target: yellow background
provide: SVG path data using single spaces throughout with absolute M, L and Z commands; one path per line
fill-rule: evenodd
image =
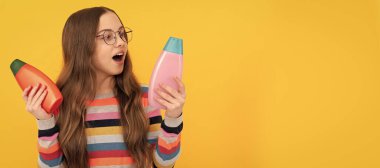
M 380 113 L 380 1 L 368 0 L 236 0 L 232 1 L 214 0 L 196 0 L 102 1 L 81 1 L 0 1 L 0 73 L 1 79 L 0 96 L 1 110 L 0 167 L 35 167 L 37 158 L 37 128 L 35 119 L 25 111 L 25 106 L 21 96 L 22 92 L 16 83 L 9 68 L 9 64 L 16 58 L 31 64 L 44 72 L 55 81 L 62 67 L 61 42 L 61 35 L 64 23 L 70 14 L 82 8 L 103 5 L 114 9 L 128 26 L 134 30 L 133 40 L 130 46 L 134 70 L 141 82 L 147 83 L 156 60 L 169 36 L 184 38 L 184 81 L 188 95 L 184 111 L 184 125 L 181 156 L 176 165 L 179 168 L 210 167 L 279 168 L 380 168 Z

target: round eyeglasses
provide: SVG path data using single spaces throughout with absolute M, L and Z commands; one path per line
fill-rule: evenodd
M 116 34 L 118 34 L 120 38 L 121 39 L 125 42 L 129 43 L 132 39 L 132 30 L 130 28 L 126 27 L 123 27 L 118 30 L 119 31 L 114 32 L 114 31 L 110 29 L 106 29 L 99 32 L 100 34 L 95 37 L 101 37 L 104 41 L 106 44 L 111 45 L 115 44 L 117 38 Z

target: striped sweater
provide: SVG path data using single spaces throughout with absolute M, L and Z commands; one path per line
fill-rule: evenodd
M 124 142 L 122 131 L 122 127 L 120 124 L 120 111 L 118 101 L 113 93 L 96 95 L 95 99 L 90 102 L 86 110 L 86 116 L 85 120 L 87 125 L 85 131 L 87 138 L 87 147 L 89 162 L 89 166 L 93 168 L 118 167 L 135 167 L 134 161 L 128 151 L 128 149 Z M 160 110 L 148 105 L 148 86 L 141 86 L 143 93 L 142 100 L 144 109 L 149 119 L 150 127 L 147 136 L 149 143 L 152 147 L 154 167 L 173 167 L 180 154 L 180 141 L 182 126 L 182 115 L 177 118 L 173 118 L 165 117 L 163 121 Z M 46 120 L 37 120 L 38 124 L 38 153 L 39 151 L 38 163 L 40 167 L 62 167 L 63 156 L 57 138 L 59 135 L 59 129 L 55 122 L 54 117 Z

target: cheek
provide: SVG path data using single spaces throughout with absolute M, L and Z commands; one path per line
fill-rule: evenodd
M 92 64 L 96 66 L 96 67 L 100 67 L 98 66 L 101 65 L 105 58 L 104 57 L 104 52 L 103 54 L 101 50 L 95 50 L 94 55 L 92 57 Z
M 104 42 L 101 43 L 99 42 L 95 44 L 95 52 L 100 53 L 110 50 L 108 49 L 111 47 L 105 44 L 104 43 Z
M 92 60 L 91 58 L 92 62 L 91 60 L 92 64 L 96 67 L 98 67 L 100 62 L 101 62 L 99 56 L 99 55 L 100 54 L 96 53 L 92 56 Z
M 95 48 L 94 54 L 93 56 L 93 60 L 100 61 L 105 61 L 109 58 L 112 56 L 110 56 L 112 53 L 112 48 L 111 48 L 108 46 L 101 45 L 97 45 Z

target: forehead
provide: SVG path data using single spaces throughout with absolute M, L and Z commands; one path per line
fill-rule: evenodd
M 98 29 L 100 31 L 104 29 L 110 29 L 114 31 L 120 30 L 119 29 L 121 26 L 122 28 L 122 25 L 118 17 L 112 12 L 106 12 L 99 18 L 99 22 Z

